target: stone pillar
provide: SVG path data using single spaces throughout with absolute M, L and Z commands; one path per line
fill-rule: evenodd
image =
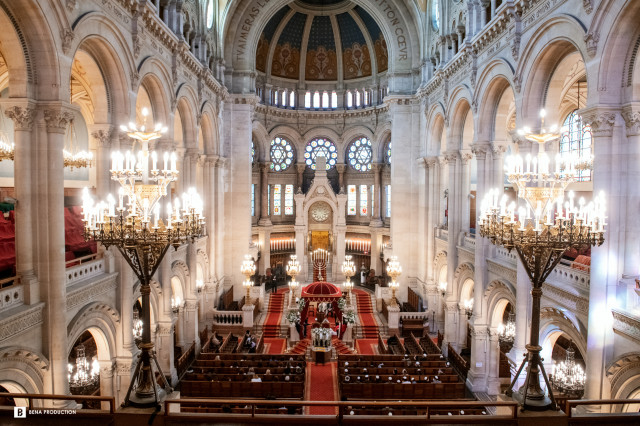
M 156 341 L 156 355 L 162 372 L 168 379 L 169 383 L 174 387 L 178 382 L 177 371 L 174 366 L 174 325 L 170 318 L 169 320 L 165 320 L 157 322 Z
M 626 171 L 626 216 L 625 231 L 624 264 L 622 278 L 622 289 L 619 299 L 627 301 L 627 309 L 632 310 L 636 308 L 635 299 L 636 301 L 635 286 L 635 280 L 640 274 L 640 245 L 637 240 L 640 233 L 640 224 L 637 219 L 637 211 L 640 204 L 640 166 L 640 111 L 638 107 L 625 107 L 622 114 L 625 122 L 627 141 L 626 145 L 627 151 L 626 159 L 627 165 L 622 171 L 624 177 Z
M 457 153 L 450 152 L 446 154 L 446 159 L 448 166 L 449 177 L 448 198 L 449 202 L 448 211 L 448 231 L 447 254 L 447 289 L 446 300 L 447 314 L 445 318 L 445 334 L 444 338 L 445 342 L 450 342 L 454 345 L 457 345 L 457 331 L 453 323 L 449 324 L 454 319 L 457 314 L 457 290 L 454 279 L 455 273 L 457 266 L 457 231 L 459 224 L 459 215 L 455 213 L 457 208 L 455 185 L 457 181 L 456 176 L 456 169 Z
M 339 192 L 346 192 L 344 184 L 344 173 L 346 169 L 347 165 L 345 164 L 336 164 L 336 169 L 338 173 L 339 181 Z
M 468 233 L 470 229 L 470 162 L 472 158 L 472 153 L 461 151 L 460 155 L 461 173 L 461 190 L 460 197 L 461 201 L 460 212 L 462 216 L 461 221 L 461 230 Z
M 371 221 L 369 225 L 371 227 L 383 227 L 382 216 L 382 208 L 381 195 L 382 191 L 381 184 L 381 175 L 384 165 L 379 163 L 372 164 L 372 168 L 374 175 L 374 197 L 372 209 L 372 216 Z
M 260 208 L 261 206 L 260 214 L 260 218 L 258 222 L 259 226 L 271 226 L 272 222 L 270 221 L 268 201 L 268 193 L 269 189 L 268 184 L 268 174 L 270 167 L 269 161 L 264 163 L 260 163 L 261 178 L 260 191 Z
M 503 160 L 504 154 L 506 150 L 506 146 L 503 144 L 499 144 L 494 142 L 491 149 L 492 155 L 493 165 L 492 169 L 493 169 L 494 176 L 493 181 L 490 185 L 494 186 L 503 191 L 504 186 L 504 182 L 505 176 Z M 477 207 L 481 201 L 481 198 L 476 198 Z
M 259 242 L 262 248 L 261 253 L 261 258 L 259 262 L 258 268 L 259 274 L 266 274 L 267 268 L 270 268 L 270 237 L 271 229 L 259 229 L 258 234 Z
M 12 119 L 14 123 L 14 139 L 15 143 L 14 160 L 14 188 L 17 201 L 15 208 L 15 237 L 16 271 L 21 280 L 24 302 L 31 305 L 40 302 L 39 286 L 34 267 L 34 223 L 35 216 L 34 191 L 37 187 L 35 181 L 32 177 L 36 170 L 34 166 L 36 146 L 36 139 L 32 137 L 33 122 L 36 112 L 35 108 L 30 105 L 9 107 L 5 112 L 6 116 Z
M 430 283 L 435 280 L 434 271 L 434 260 L 436 255 L 435 250 L 435 228 L 438 223 L 438 208 L 440 195 L 439 184 L 438 162 L 436 157 L 430 157 L 425 160 L 426 170 L 426 193 L 427 191 L 426 206 L 427 213 L 426 222 L 426 257 L 424 261 L 426 265 L 426 274 L 427 282 Z M 435 303 L 431 304 L 432 301 L 429 301 L 431 310 Z
M 178 346 L 184 350 L 188 341 L 185 337 L 185 305 L 182 301 L 178 311 L 175 315 L 176 319 L 174 323 L 175 324 L 176 344 Z
M 91 136 L 95 139 L 98 147 L 95 162 L 96 160 L 96 192 L 100 199 L 105 199 L 110 190 L 111 184 L 110 167 L 111 169 L 110 157 L 113 129 L 111 125 L 107 124 L 96 125 L 92 126 Z
M 611 307 L 616 306 L 616 288 L 621 272 L 620 252 L 621 244 L 620 238 L 624 238 L 624 234 L 618 231 L 623 228 L 619 218 L 624 216 L 621 210 L 626 209 L 627 195 L 620 183 L 618 166 L 623 163 L 625 153 L 622 149 L 621 132 L 613 132 L 616 125 L 617 110 L 606 107 L 594 107 L 581 111 L 584 123 L 592 125 L 594 153 L 593 186 L 593 194 L 604 192 L 607 200 L 607 224 L 605 228 L 605 241 L 601 246 L 592 248 L 591 284 L 589 290 L 589 307 L 586 370 L 585 399 L 597 399 L 609 397 L 608 382 L 604 379 L 605 367 L 612 360 L 613 354 L 611 349 L 614 345 L 614 335 L 612 325 Z
M 204 185 L 203 198 L 205 205 L 205 212 L 207 235 L 208 235 L 207 246 L 208 256 L 210 263 L 210 272 L 211 277 L 206 277 L 207 280 L 215 275 L 216 269 L 215 265 L 217 257 L 216 245 L 216 241 L 219 237 L 216 231 L 217 201 L 216 172 L 216 163 L 219 157 L 212 155 L 208 155 L 205 160 L 204 169 Z
M 516 335 L 513 348 L 510 353 L 510 358 L 519 366 L 523 359 L 523 355 L 526 351 L 525 346 L 529 337 L 528 329 L 529 315 L 531 303 L 530 304 L 531 283 L 522 262 L 518 259 L 516 273 L 517 273 L 516 294 Z M 523 383 L 524 377 L 518 381 Z
M 448 187 L 448 175 L 447 168 L 448 162 L 445 155 L 438 157 L 438 167 L 437 171 L 438 177 L 438 192 L 436 198 L 438 213 L 436 217 L 436 225 L 448 223 L 448 218 L 445 218 L 445 211 L 447 208 L 447 198 L 445 198 L 445 192 Z
M 100 396 L 114 396 L 114 385 L 113 381 L 114 375 L 114 366 L 111 360 L 105 361 L 99 361 L 100 369 L 99 375 L 100 379 Z M 109 410 L 109 403 L 105 401 L 101 403 L 101 410 Z
M 456 337 L 458 332 L 458 327 L 457 323 L 459 310 L 457 302 L 454 301 L 448 302 L 445 302 L 444 323 L 444 333 L 443 347 L 446 347 L 446 344 L 449 343 L 457 349 L 457 341 Z
M 215 276 L 219 281 L 223 280 L 225 273 L 224 265 L 225 259 L 224 252 L 226 219 L 225 218 L 226 203 L 225 200 L 225 181 L 227 177 L 227 169 L 228 159 L 219 156 L 214 169 L 216 194 L 215 198 L 216 202 L 215 209 L 215 228 L 216 250 L 217 256 L 211 260 L 215 266 Z M 250 203 L 250 194 L 249 201 Z
M 490 0 L 482 0 L 481 3 L 481 18 L 482 26 L 486 25 L 489 21 L 491 17 L 486 15 L 488 14 L 487 13 L 486 8 L 490 6 Z
M 371 257 L 370 268 L 375 270 L 376 275 L 382 275 L 382 265 L 380 257 L 380 251 L 382 244 L 382 234 L 373 230 L 370 232 L 371 238 L 371 251 L 370 255 Z
M 458 306 L 459 310 L 458 315 L 458 326 L 457 347 L 458 351 L 459 351 L 466 346 L 467 336 L 469 324 L 469 320 L 466 315 L 466 309 L 465 309 L 462 301 L 461 300 Z
M 120 304 L 119 309 L 121 317 L 122 333 L 122 351 L 117 344 L 119 356 L 130 356 L 135 351 L 135 347 L 132 330 L 133 326 L 133 307 L 135 303 L 133 296 L 133 291 L 134 275 L 131 268 L 123 256 L 118 252 L 117 256 L 119 268 L 119 287 L 118 285 Z
M 54 106 L 44 110 L 48 141 L 45 146 L 41 148 L 46 150 L 47 183 L 46 192 L 47 201 L 46 210 L 47 220 L 46 224 L 42 224 L 47 230 L 48 237 L 47 246 L 47 262 L 41 262 L 41 266 L 48 271 L 48 279 L 43 281 L 41 289 L 42 300 L 46 303 L 45 313 L 46 325 L 43 329 L 45 336 L 43 346 L 47 348 L 52 378 L 52 386 L 51 393 L 56 394 L 68 394 L 67 363 L 68 365 L 66 310 L 61 308 L 66 307 L 66 287 L 64 246 L 65 242 L 64 219 L 64 192 L 63 159 L 64 137 L 68 125 L 73 118 L 73 114 L 58 106 Z M 58 403 L 66 406 L 67 401 Z
M 483 325 L 473 325 L 471 331 L 471 346 L 470 369 L 467 378 L 467 383 L 473 392 L 485 392 L 487 387 L 487 372 L 490 368 L 489 361 L 487 358 L 489 341 L 489 330 L 487 326 Z
M 489 366 L 488 364 L 487 393 L 490 395 L 496 395 L 500 394 L 500 386 L 499 372 L 500 358 L 499 335 L 496 327 L 489 330 L 489 351 L 488 358 Z
M 458 25 L 456 28 L 456 29 L 458 44 L 459 49 L 462 48 L 463 44 L 464 37 L 465 33 L 465 29 L 464 25 Z M 469 20 L 469 18 L 466 19 Z
M 184 335 L 183 342 L 188 345 L 192 342 L 199 340 L 198 327 L 199 329 L 197 310 L 197 298 L 198 296 L 196 288 L 197 272 L 198 265 L 197 258 L 197 247 L 196 242 L 189 242 L 188 247 L 187 258 L 189 273 L 187 280 L 185 292 L 185 303 L 183 319 L 185 323 L 184 326 Z
M 302 164 L 296 164 L 296 185 L 298 189 L 296 190 L 302 191 L 303 179 L 303 174 L 305 170 L 306 166 L 307 165 L 303 162 Z

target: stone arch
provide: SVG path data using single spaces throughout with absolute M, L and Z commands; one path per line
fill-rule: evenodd
M 271 138 L 267 130 L 262 123 L 257 121 L 252 121 L 252 133 L 254 145 L 256 152 L 256 161 L 263 162 L 268 161 L 269 157 L 269 153 Z
M 387 143 L 392 139 L 391 128 L 391 122 L 385 122 L 374 134 L 374 139 L 372 139 L 373 152 L 374 156 L 373 161 L 375 162 L 384 163 L 386 159 L 385 152 Z
M 220 151 L 220 142 L 221 144 L 220 130 L 218 124 L 218 117 L 214 107 L 211 102 L 205 102 L 200 109 L 200 126 L 202 130 L 203 136 L 204 153 L 208 155 L 217 155 Z
M 447 140 L 447 150 L 459 150 L 466 146 L 464 138 L 468 125 L 467 121 L 469 114 L 471 111 L 471 99 L 470 92 L 466 90 L 466 86 L 460 86 L 451 96 L 451 101 L 448 108 L 449 114 L 449 132 Z
M 520 98 L 521 105 L 518 105 L 519 120 L 534 128 L 539 123 L 538 112 L 547 103 L 549 86 L 556 67 L 566 56 L 574 52 L 578 52 L 584 60 L 586 56 L 586 47 L 584 42 L 585 28 L 577 19 L 568 15 L 561 14 L 546 21 L 538 28 L 535 34 L 525 47 L 520 61 L 516 69 L 515 87 L 517 92 L 521 85 Z M 557 112 L 549 109 L 547 123 L 553 123 L 558 121 Z M 596 87 L 587 73 L 588 96 L 592 96 L 592 87 Z
M 540 341 L 543 348 L 543 352 L 546 352 L 544 358 L 551 362 L 551 351 L 558 337 L 563 333 L 569 336 L 585 361 L 587 357 L 586 333 L 581 331 L 579 327 L 566 315 L 561 311 L 553 307 L 544 307 L 541 309 L 540 332 Z
M 172 279 L 171 283 L 173 294 L 179 296 L 181 301 L 185 301 L 185 294 L 191 294 L 189 287 L 190 279 L 189 281 L 190 272 L 188 267 L 185 262 L 180 260 L 173 263 L 171 269 L 172 275 Z M 179 281 L 180 285 L 179 286 L 174 282 L 173 277 L 177 277 Z
M 120 322 L 120 314 L 112 307 L 106 304 L 96 302 L 86 306 L 70 321 L 67 327 L 68 343 L 67 353 L 70 353 L 76 341 L 84 331 L 89 331 L 92 335 L 96 343 L 99 361 L 107 361 L 116 356 L 117 338 L 118 329 Z
M 640 387 L 640 352 L 629 352 L 620 356 L 607 366 L 606 371 L 606 376 L 609 381 L 611 387 L 610 392 L 611 398 L 618 399 L 625 399 L 631 397 Z M 627 411 L 623 405 L 615 405 L 612 409 L 613 412 L 618 412 Z
M 55 33 L 48 30 L 57 23 L 61 27 L 66 24 L 61 23 L 61 16 L 58 10 L 42 10 L 50 7 L 48 3 L 27 0 L 23 2 L 0 1 L 0 28 L 4 29 L 1 39 L 2 43 L 2 52 L 7 64 L 9 72 L 9 98 L 29 98 L 44 101 L 49 100 L 54 101 L 67 98 L 63 95 L 69 84 L 61 85 L 58 52 Z M 21 23 L 28 23 L 30 29 L 39 28 L 39 31 L 25 31 Z M 49 21 L 46 16 L 52 17 Z
M 27 393 L 45 393 L 45 376 L 48 372 L 49 368 L 49 361 L 40 353 L 24 347 L 16 346 L 7 347 L 0 348 L 0 382 L 7 381 L 17 384 Z M 34 405 L 38 406 L 42 406 L 42 401 L 34 401 Z
M 272 139 L 279 136 L 283 137 L 289 141 L 294 149 L 295 153 L 295 163 L 299 164 L 304 163 L 304 151 L 306 144 L 303 137 L 297 130 L 290 126 L 286 125 L 278 125 L 269 131 L 266 146 L 269 147 Z M 265 161 L 269 161 L 269 148 L 265 148 Z
M 487 313 L 488 317 L 485 319 L 488 325 L 493 328 L 497 328 L 502 322 L 504 310 L 509 302 L 512 305 L 515 311 L 516 301 L 516 291 L 510 283 L 500 280 L 494 280 L 488 286 L 484 293 L 483 303 L 486 304 L 482 311 Z
M 343 163 L 348 164 L 347 155 L 347 151 L 352 142 L 361 137 L 366 137 L 371 141 L 372 147 L 372 164 L 374 161 L 374 154 L 378 149 L 379 147 L 375 145 L 374 135 L 372 131 L 367 127 L 362 125 L 351 127 L 345 131 L 342 135 L 342 139 L 344 142 L 343 146 L 338 150 L 338 160 Z
M 454 278 L 453 283 L 455 287 L 452 291 L 456 296 L 458 302 L 462 302 L 463 291 L 468 291 L 468 286 L 464 285 L 469 281 L 474 282 L 474 267 L 472 264 L 465 262 L 457 267 L 454 274 Z M 471 297 L 473 297 L 473 287 L 471 287 Z
M 604 103 L 609 104 L 627 103 L 640 99 L 640 65 L 638 61 L 638 44 L 640 40 L 640 29 L 637 24 L 640 17 L 640 3 L 621 0 L 602 0 L 595 11 L 586 37 L 587 51 L 593 58 L 598 50 L 602 52 L 598 67 L 597 85 L 598 91 L 589 91 L 590 104 Z M 608 33 L 603 29 L 611 29 Z
M 442 276 L 442 271 L 444 268 L 444 278 L 446 283 L 447 265 L 447 251 L 441 251 L 434 257 L 434 265 L 435 277 L 438 285 Z
M 143 59 L 138 68 L 138 73 L 140 76 L 140 83 L 135 89 L 136 93 L 141 86 L 148 92 L 151 103 L 154 122 L 159 122 L 171 128 L 173 124 L 172 117 L 172 112 L 170 109 L 170 104 L 173 100 L 172 95 L 169 90 L 173 85 L 168 71 L 162 62 L 152 57 L 148 57 Z
M 331 129 L 323 127 L 315 127 L 310 129 L 302 135 L 302 139 L 300 141 L 300 145 L 297 154 L 297 159 L 299 164 L 305 163 L 304 154 L 307 144 L 315 138 L 325 138 L 331 141 L 336 147 L 338 153 L 343 152 L 344 148 L 344 143 L 343 138 Z M 337 160 L 341 160 L 339 156 Z
M 476 124 L 477 139 L 481 141 L 487 141 L 491 142 L 498 141 L 506 142 L 508 139 L 507 128 L 498 128 L 498 122 L 507 122 L 509 112 L 509 105 L 504 102 L 514 102 L 515 93 L 512 86 L 513 76 L 513 67 L 505 60 L 501 59 L 492 61 L 487 68 L 484 69 L 480 75 L 479 82 L 476 93 L 476 98 L 479 99 L 478 118 Z
M 195 104 L 196 95 L 191 87 L 185 84 L 181 85 L 176 94 L 177 103 L 175 111 L 179 113 L 183 134 L 184 147 L 188 149 L 197 149 L 198 135 L 198 127 L 197 118 L 195 113 L 196 109 L 196 102 Z
M 210 268 L 208 256 L 204 250 L 198 249 L 196 253 L 197 263 L 202 270 L 203 277 L 203 281 L 207 281 L 209 276 L 210 276 L 210 272 L 209 268 Z M 199 279 L 197 271 L 196 272 L 196 279 Z
M 273 0 L 269 2 L 262 3 L 258 6 L 249 0 L 239 0 L 229 5 L 224 23 L 222 40 L 230 40 L 224 50 L 226 63 L 235 70 L 241 71 L 255 69 L 255 59 L 258 40 L 263 29 L 271 17 L 290 0 Z M 393 73 L 405 71 L 409 72 L 414 68 L 419 66 L 419 32 L 411 10 L 403 1 L 389 0 L 383 6 L 364 0 L 351 0 L 356 4 L 362 7 L 378 24 L 388 44 L 389 53 L 389 71 Z M 233 86 L 240 88 L 234 81 Z

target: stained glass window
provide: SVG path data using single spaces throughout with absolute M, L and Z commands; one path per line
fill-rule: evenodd
M 316 157 L 321 153 L 326 159 L 326 169 L 328 170 L 336 165 L 337 158 L 338 156 L 336 147 L 330 140 L 323 138 L 316 138 L 308 143 L 305 150 L 304 156 L 306 164 L 314 170 L 316 169 Z
M 393 142 L 389 141 L 386 147 L 384 155 L 385 155 L 385 160 L 387 164 L 391 164 L 392 148 L 392 143 Z
M 255 216 L 255 184 L 252 184 L 251 187 L 251 215 L 254 216 Z
M 294 204 L 293 195 L 294 195 L 293 190 L 293 185 L 288 184 L 290 185 L 285 185 L 285 215 L 293 215 L 293 208 Z
M 350 145 L 348 152 L 348 160 L 350 165 L 356 170 L 363 172 L 371 171 L 372 166 L 372 152 L 371 143 L 368 138 L 363 137 L 356 140 Z
M 281 213 L 281 185 L 277 184 L 279 185 L 274 185 L 274 197 L 273 195 L 274 200 L 273 215 L 280 215 Z
M 348 185 L 347 188 L 348 201 L 347 206 L 347 214 L 350 215 L 356 215 L 356 199 L 357 195 L 356 190 L 356 186 L 354 185 Z
M 360 185 L 360 215 L 363 216 L 367 216 L 368 214 L 368 189 L 367 185 Z
M 286 170 L 293 162 L 294 154 L 291 144 L 287 140 L 277 137 L 272 140 L 270 149 L 271 169 L 272 170 L 277 172 Z
M 577 113 L 576 109 L 568 115 L 563 124 L 560 142 L 560 154 L 572 154 L 583 159 L 592 157 L 592 133 L 590 125 L 583 125 L 581 117 Z M 578 170 L 577 181 L 591 181 L 591 169 Z
M 253 141 L 252 140 L 251 147 L 251 163 L 254 164 L 255 160 L 255 145 Z
M 390 217 L 391 215 L 391 187 L 390 185 L 386 185 L 385 191 L 386 201 L 386 217 Z
M 437 31 L 439 29 L 440 25 L 440 13 L 439 0 L 432 0 L 432 6 L 431 15 L 433 28 Z

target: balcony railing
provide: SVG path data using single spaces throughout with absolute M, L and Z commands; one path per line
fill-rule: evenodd
M 105 273 L 105 264 L 104 259 L 100 253 L 89 255 L 66 262 L 66 285 L 69 286 L 86 279 Z

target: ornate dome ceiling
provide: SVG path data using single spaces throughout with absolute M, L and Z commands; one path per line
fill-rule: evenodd
M 336 81 L 362 78 L 386 71 L 388 62 L 387 45 L 379 27 L 372 17 L 363 9 L 347 0 L 296 0 L 278 11 L 268 22 L 259 39 L 256 56 L 256 69 L 272 76 L 298 80 L 315 81 Z

